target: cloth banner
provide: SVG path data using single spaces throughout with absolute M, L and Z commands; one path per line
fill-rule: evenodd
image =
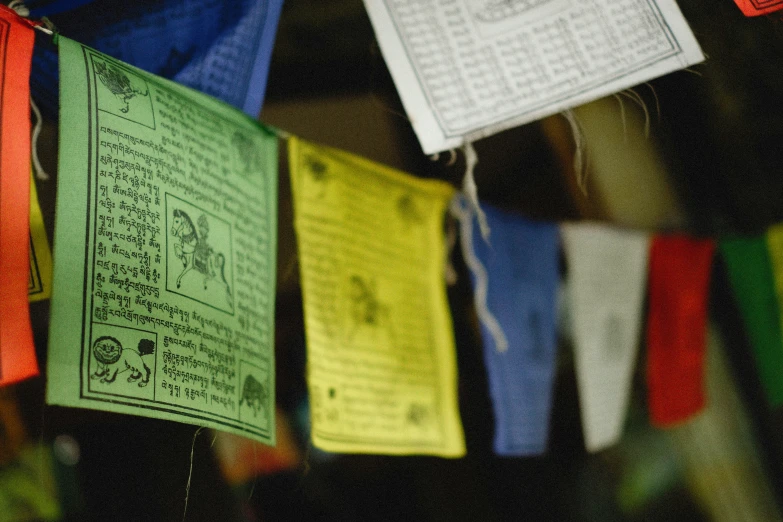
M 638 346 L 647 273 L 649 238 L 647 234 L 589 223 L 570 223 L 561 225 L 561 229 L 568 268 L 569 303 L 575 352 L 575 364 L 585 444 L 588 451 L 598 451 L 616 443 L 621 436 L 628 406 L 632 379 Z
M 702 61 L 704 56 L 674 0 L 592 0 L 588 3 L 566 0 L 404 2 L 393 0 L 364 0 L 382 53 L 424 152 L 430 155 L 575 107 Z
M 556 329 L 556 297 L 558 284 L 559 234 L 557 224 L 531 221 L 482 203 L 491 231 L 491 246 L 478 234 L 473 234 L 473 246 L 476 256 L 488 273 L 487 307 L 497 320 L 507 339 L 507 351 L 499 350 L 492 335 L 483 324 L 481 329 L 484 348 L 484 356 L 495 417 L 494 449 L 498 455 L 509 456 L 539 455 L 545 453 L 547 446 L 554 379 L 557 342 Z
M 746 330 L 754 354 L 760 380 L 764 388 L 770 405 L 775 406 L 783 404 L 783 375 L 780 370 L 783 366 L 783 340 L 781 336 L 781 309 L 778 301 L 768 246 L 765 236 L 728 239 L 720 241 L 719 246 L 738 305 L 743 317 Z
M 61 96 L 59 164 L 55 229 L 54 282 L 51 306 L 47 403 L 96 409 L 196 424 L 247 436 L 274 446 L 275 438 L 274 318 L 277 229 L 277 140 L 261 124 L 223 102 L 123 63 L 69 39 L 60 36 Z
M 29 83 L 32 53 L 35 36 L 30 22 L 18 16 L 13 10 L 0 5 L 0 84 L 2 88 L 0 99 L 0 308 L 0 384 L 9 384 L 38 374 L 38 370 L 28 304 L 30 233 L 30 96 Z
M 445 182 L 420 179 L 339 150 L 322 147 L 291 137 L 288 144 L 304 307 L 313 444 L 326 451 L 395 454 L 424 454 L 455 457 L 465 454 L 464 439 L 457 402 L 456 354 L 445 288 L 445 240 L 443 230 L 445 208 L 455 190 Z
M 713 241 L 696 239 L 680 235 L 660 235 L 653 239 L 650 251 L 649 292 L 649 306 L 647 326 L 647 376 L 650 417 L 653 425 L 664 427 L 684 421 L 701 410 L 705 405 L 704 364 L 706 345 L 706 328 L 710 275 L 715 245 Z
M 71 0 L 41 5 L 37 11 L 33 5 L 32 15 L 49 13 L 61 34 L 79 41 L 113 57 L 210 95 L 241 109 L 253 118 L 258 118 L 263 101 L 274 38 L 282 6 L 282 0 L 240 0 L 232 2 L 217 0 L 156 0 L 145 2 L 117 2 L 113 0 L 96 0 L 89 2 Z M 36 46 L 32 89 L 34 97 L 49 115 L 57 114 L 58 73 L 56 47 L 41 45 Z M 63 13 L 69 7 L 77 8 Z

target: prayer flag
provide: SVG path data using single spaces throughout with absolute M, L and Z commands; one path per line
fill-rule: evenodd
M 51 311 L 47 398 L 50 404 L 106 410 L 208 426 L 274 444 L 274 326 L 277 196 L 277 141 L 261 124 L 225 103 L 123 63 L 66 38 L 60 36 L 61 98 L 58 191 L 55 228 L 54 283 Z
M 313 444 L 326 451 L 401 454 L 426 454 L 453 457 L 464 455 L 465 449 L 457 402 L 457 380 L 454 339 L 445 290 L 445 242 L 443 226 L 445 208 L 455 190 L 441 181 L 423 180 L 338 150 L 319 146 L 291 137 L 288 143 L 304 305 Z
M 710 276 L 714 249 L 714 241 L 695 239 L 681 235 L 661 235 L 653 238 L 650 253 L 649 290 L 649 306 L 647 328 L 647 377 L 650 417 L 653 424 L 659 426 L 667 426 L 683 421 L 701 410 L 705 403 L 704 380 L 705 339 Z
M 594 0 L 587 2 L 564 0 L 405 2 L 390 0 L 364 0 L 385 59 L 424 152 L 431 154 L 575 107 L 702 61 L 704 57 L 692 33 L 674 0 Z
M 638 345 L 647 273 L 649 237 L 641 232 L 612 228 L 599 224 L 570 224 L 562 224 L 563 239 L 568 267 L 569 303 L 572 321 L 576 371 L 585 442 L 588 451 L 598 451 L 618 442 L 621 436 L 626 415 Z
M 239 0 L 228 2 L 212 0 L 149 2 L 117 2 L 113 0 L 94 0 L 82 8 L 60 14 L 52 19 L 62 35 L 75 39 L 118 59 L 215 97 L 241 109 L 253 118 L 257 118 L 262 105 L 277 25 L 282 7 L 282 0 Z M 36 98 L 50 113 L 56 113 L 57 59 L 54 49 L 40 46 L 36 51 L 33 91 Z M 74 7 L 87 2 L 71 0 L 39 7 L 42 15 L 48 8 L 63 12 L 69 3 Z
M 755 355 L 756 364 L 761 382 L 771 406 L 783 404 L 783 341 L 781 337 L 781 314 L 767 241 L 764 236 L 726 239 L 720 241 L 719 246 L 738 305 L 743 317 L 747 335 Z
M 39 374 L 30 320 L 28 299 L 30 232 L 30 99 L 29 80 L 34 38 L 34 31 L 30 23 L 5 6 L 0 6 L 0 83 L 2 90 L 0 97 L 0 384 L 8 384 Z
M 485 268 L 487 275 L 486 305 L 497 321 L 507 339 L 507 350 L 500 350 L 486 325 L 481 325 L 484 353 L 495 417 L 494 449 L 497 454 L 507 456 L 539 455 L 546 453 L 555 369 L 557 339 L 555 325 L 558 278 L 559 232 L 556 224 L 531 221 L 482 203 L 491 231 L 491 245 L 478 234 L 473 234 L 473 247 L 477 258 Z

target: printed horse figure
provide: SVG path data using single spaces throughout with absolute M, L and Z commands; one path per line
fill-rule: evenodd
M 218 273 L 220 278 L 218 282 L 225 286 L 228 303 L 233 307 L 233 300 L 229 285 L 225 277 L 225 258 L 223 254 L 215 251 L 208 245 L 207 238 L 209 229 L 206 216 L 201 215 L 198 220 L 198 230 L 189 216 L 184 210 L 174 209 L 173 214 L 173 221 L 170 234 L 179 240 L 174 246 L 175 256 L 183 262 L 183 269 L 176 280 L 176 286 L 180 289 L 182 277 L 192 269 L 204 275 L 204 287 L 205 291 L 209 281 L 217 278 Z

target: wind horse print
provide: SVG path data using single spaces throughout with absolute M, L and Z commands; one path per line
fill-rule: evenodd
M 188 213 L 179 208 L 174 208 L 170 235 L 177 240 L 174 244 L 174 254 L 182 263 L 182 269 L 176 280 L 176 288 L 180 289 L 184 277 L 193 270 L 203 276 L 203 286 L 204 290 L 208 289 L 210 282 L 214 281 L 224 287 L 226 299 L 230 307 L 233 307 L 233 298 L 230 285 L 225 274 L 226 259 L 224 254 L 212 248 L 208 240 L 209 232 L 209 221 L 206 214 L 200 214 L 195 225 Z

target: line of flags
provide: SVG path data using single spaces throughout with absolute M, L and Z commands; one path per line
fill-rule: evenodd
M 456 353 L 445 296 L 443 216 L 455 196 L 453 188 L 442 182 L 422 180 L 352 155 L 289 137 L 289 166 L 293 186 L 308 348 L 308 372 L 315 444 L 330 451 L 459 456 L 465 452 L 456 394 Z M 560 241 L 567 261 L 569 318 L 575 343 L 575 361 L 587 449 L 599 450 L 618 441 L 622 431 L 631 377 L 637 359 L 645 291 L 649 297 L 646 337 L 650 416 L 654 425 L 667 426 L 691 418 L 708 400 L 703 387 L 704 339 L 709 279 L 715 242 L 678 235 L 655 235 L 590 223 L 535 223 L 482 203 L 491 233 L 489 243 L 479 234 L 465 234 L 476 225 L 473 214 L 461 222 L 463 243 L 485 272 L 472 271 L 481 323 L 485 360 L 497 423 L 494 449 L 500 455 L 535 455 L 546 451 L 557 345 L 556 320 Z M 32 293 L 30 265 L 23 257 L 29 249 L 29 189 L 29 131 L 2 134 L 0 188 L 6 197 L 0 199 L 1 230 L 0 237 L 0 382 L 7 384 L 37 373 L 26 297 Z M 780 296 L 783 292 L 783 232 L 775 226 L 762 238 L 723 238 L 717 242 L 741 308 L 770 404 L 783 402 Z M 9 37 L 3 51 L 3 108 L 2 129 L 28 129 L 28 83 L 34 24 L 1 7 L 0 18 Z M 246 379 L 236 384 L 239 402 L 260 400 L 260 389 Z M 49 349 L 55 361 L 66 350 L 54 336 Z M 72 379 L 79 379 L 93 363 L 73 364 Z M 130 108 L 130 96 L 117 105 L 123 114 Z M 70 132 L 66 118 L 61 114 L 61 134 Z M 54 262 L 69 263 L 56 253 L 64 247 L 56 245 Z M 75 278 L 85 267 L 67 266 Z M 249 374 L 239 367 L 239 379 Z

